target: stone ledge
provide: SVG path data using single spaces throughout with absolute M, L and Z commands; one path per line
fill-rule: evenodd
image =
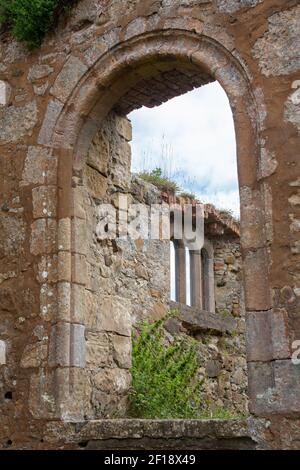
M 227 333 L 232 333 L 237 327 L 237 323 L 233 316 L 229 315 L 225 317 L 217 313 L 213 313 L 205 311 L 195 307 L 190 307 L 186 305 L 175 302 L 170 302 L 170 308 L 179 311 L 179 318 L 187 329 L 191 331 L 205 331 L 210 330 L 216 333 L 222 334 Z
M 59 444 L 60 448 L 79 448 L 103 450 L 113 449 L 118 450 L 126 449 L 135 450 L 156 450 L 160 449 L 169 450 L 173 449 L 226 450 L 264 449 L 263 439 L 267 428 L 267 423 L 263 420 L 249 418 L 245 420 L 146 420 L 132 419 L 100 420 L 87 422 L 67 423 L 49 422 L 45 430 L 45 439 L 51 447 L 55 443 Z

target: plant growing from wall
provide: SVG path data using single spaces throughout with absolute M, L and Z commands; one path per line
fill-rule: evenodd
M 154 185 L 160 190 L 174 193 L 174 194 L 180 190 L 180 188 L 177 183 L 168 177 L 164 175 L 162 169 L 160 168 L 156 168 L 153 170 L 148 172 L 146 171 L 140 172 L 138 175 L 141 179 Z
M 71 7 L 78 0 L 70 0 L 66 2 L 62 0 L 0 0 L 0 23 L 8 26 L 11 31 L 13 36 L 18 40 L 26 43 L 30 49 L 37 47 L 40 45 L 44 36 L 54 25 L 61 12 Z
M 198 418 L 201 411 L 201 382 L 197 381 L 196 373 L 199 366 L 197 359 L 197 342 L 191 338 L 177 339 L 172 343 L 168 345 L 164 339 L 163 327 L 166 318 L 151 324 L 146 321 L 138 326 L 133 338 L 132 390 L 130 394 L 130 416 L 138 418 L 158 418 L 162 419 L 173 418 Z

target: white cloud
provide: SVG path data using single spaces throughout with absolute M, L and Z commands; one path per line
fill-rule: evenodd
M 236 149 L 234 125 L 231 111 L 227 96 L 219 84 L 216 82 L 173 99 L 162 105 L 153 109 L 143 108 L 130 114 L 133 126 L 133 140 L 132 144 L 133 158 L 132 170 L 151 169 L 157 166 L 165 168 L 189 189 L 221 207 L 231 209 L 238 215 L 239 207 L 236 156 Z M 166 146 L 162 152 L 162 145 Z

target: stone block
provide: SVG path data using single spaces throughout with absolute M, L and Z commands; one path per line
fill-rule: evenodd
M 65 64 L 63 68 L 56 79 L 55 83 L 51 90 L 52 95 L 59 99 L 64 103 L 68 97 L 81 78 L 88 69 L 86 65 L 78 58 L 72 55 Z
M 70 363 L 71 367 L 79 367 L 84 368 L 86 364 L 86 357 L 85 326 L 77 324 L 71 324 L 70 347 Z
M 76 217 L 72 219 L 72 228 L 71 232 L 72 238 L 71 236 L 72 242 L 72 252 L 84 255 L 86 255 L 87 251 L 88 238 L 87 235 L 87 226 L 86 221 L 80 218 Z
M 22 176 L 22 180 L 20 186 L 43 184 L 45 183 L 55 185 L 57 180 L 57 158 L 52 155 L 52 151 L 41 147 L 30 146 L 27 153 L 23 172 Z
M 57 280 L 60 281 L 71 282 L 72 278 L 72 258 L 71 253 L 62 251 L 61 250 L 58 254 L 57 271 Z
M 29 410 L 33 417 L 39 419 L 43 418 L 48 419 L 54 418 L 56 415 L 56 379 L 54 371 L 45 371 L 45 369 L 41 369 L 37 372 L 32 374 L 30 378 L 29 393 Z
M 24 136 L 31 135 L 33 130 L 37 123 L 38 117 L 37 103 L 33 101 L 21 107 L 10 106 L 8 107 L 0 107 L 0 145 L 17 142 Z
M 57 286 L 58 298 L 58 321 L 66 321 L 66 322 L 70 321 L 71 313 L 71 286 L 70 282 L 59 282 Z
M 71 219 L 69 218 L 62 218 L 64 219 L 59 219 L 58 224 L 58 250 L 61 251 L 70 251 L 71 249 Z
M 110 347 L 110 342 L 108 334 L 104 333 L 92 332 L 86 332 L 86 361 L 87 367 L 92 368 L 107 367 L 111 367 L 113 363 L 112 359 L 112 355 Z
M 59 417 L 65 422 L 82 422 L 93 417 L 91 407 L 91 396 L 92 392 L 89 377 L 89 372 L 85 369 L 74 367 L 76 368 L 58 368 L 56 371 L 56 384 L 58 385 L 62 398 L 57 405 Z
M 49 186 L 40 186 L 32 190 L 33 210 L 33 218 L 39 218 L 56 217 L 57 201 L 57 188 Z
M 63 104 L 57 100 L 53 100 L 49 102 L 49 103 L 46 111 L 41 129 L 39 134 L 38 141 L 39 145 L 46 145 L 50 146 L 52 141 L 52 136 L 56 122 L 63 108 Z
M 102 199 L 105 197 L 107 190 L 108 183 L 107 178 L 100 173 L 96 170 L 87 165 L 85 167 L 85 179 L 87 188 L 91 196 L 98 199 Z
M 67 323 L 58 323 L 53 326 L 52 325 L 49 349 L 49 364 L 53 367 L 57 366 L 72 367 L 85 367 L 85 336 L 84 338 L 85 327 L 82 325 Z
M 87 302 L 87 310 L 86 324 L 87 328 L 96 331 L 102 331 L 113 332 L 125 336 L 131 336 L 131 301 L 127 299 L 112 295 L 103 297 L 94 293 L 87 291 L 86 304 Z
M 86 296 L 87 294 L 86 289 L 84 286 L 77 284 L 72 284 L 72 320 L 77 323 L 84 324 L 85 324 L 86 318 Z
M 114 332 L 120 335 L 127 336 L 131 336 L 131 302 L 127 299 L 121 298 L 116 296 L 112 296 L 101 299 L 100 304 L 96 303 L 95 308 L 96 318 L 94 318 L 95 325 L 97 330 L 104 331 Z
M 33 83 L 34 82 L 38 81 L 43 78 L 45 78 L 51 74 L 54 70 L 54 68 L 48 65 L 44 64 L 36 64 L 38 65 L 33 65 L 29 70 L 28 76 L 27 77 L 29 82 Z
M 266 251 L 264 248 L 260 248 L 254 251 L 248 251 L 244 256 L 244 267 L 243 265 L 245 289 L 246 307 L 248 311 L 265 311 L 271 309 L 270 291 L 268 275 L 268 256 Z
M 0 106 L 7 106 L 9 103 L 11 95 L 11 87 L 8 82 L 1 80 L 0 81 Z
M 115 120 L 117 133 L 129 143 L 132 139 L 132 126 L 130 121 L 126 116 L 122 116 L 116 115 Z
M 110 150 L 109 141 L 107 137 L 102 131 L 98 132 L 93 141 L 88 152 L 87 159 L 87 164 L 106 176 L 108 175 L 108 167 L 110 154 Z
M 48 346 L 46 342 L 39 341 L 39 342 L 32 344 L 26 346 L 23 352 L 21 360 L 21 367 L 26 368 L 33 368 L 42 366 L 47 358 Z
M 129 372 L 123 369 L 116 368 L 114 369 L 105 369 L 105 368 L 95 375 L 93 380 L 94 382 L 94 386 L 98 389 L 104 392 L 109 394 L 113 393 L 120 394 L 124 394 L 128 392 L 131 382 L 131 376 Z
M 84 255 L 78 254 L 73 254 L 72 257 L 72 282 L 76 283 L 77 284 L 86 285 L 87 281 L 87 263 L 86 258 Z
M 118 367 L 126 369 L 129 369 L 131 366 L 131 338 L 117 335 L 114 335 L 112 340 L 113 344 L 113 356 L 114 360 L 118 366 Z
M 300 369 L 299 365 L 294 365 L 291 360 L 277 360 L 270 363 L 248 363 L 249 382 L 250 411 L 258 416 L 267 416 L 275 414 L 291 415 L 300 413 Z
M 271 317 L 269 312 L 248 312 L 246 315 L 246 335 L 247 355 L 248 361 L 268 361 L 273 358 L 272 343 Z
M 38 219 L 31 225 L 31 229 L 30 250 L 33 255 L 48 254 L 54 253 L 56 250 L 56 231 L 57 227 L 56 220 L 52 219 Z

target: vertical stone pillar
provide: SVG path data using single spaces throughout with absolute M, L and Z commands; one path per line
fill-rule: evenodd
M 201 263 L 201 250 L 195 250 L 190 252 L 190 267 L 191 289 L 191 305 L 198 308 L 203 309 L 202 302 L 202 286 Z
M 180 303 L 186 304 L 186 252 L 185 247 L 183 243 L 179 241 L 174 241 L 175 253 L 175 271 L 176 293 L 176 301 Z

